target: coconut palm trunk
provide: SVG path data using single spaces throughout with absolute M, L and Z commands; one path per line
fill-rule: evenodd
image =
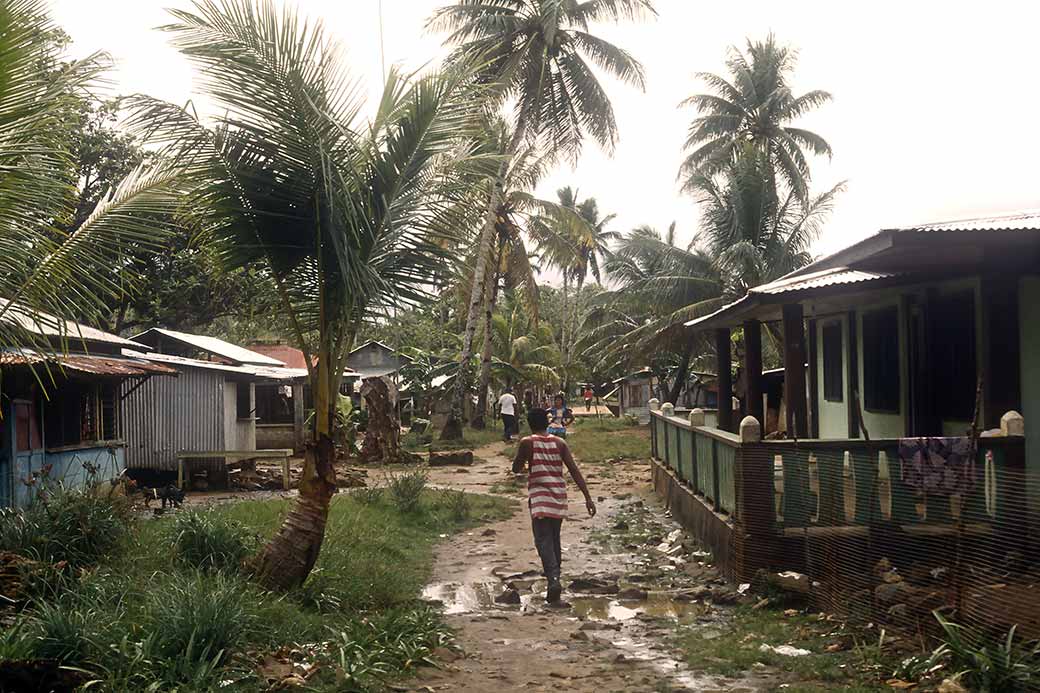
M 484 429 L 486 425 L 486 418 L 488 407 L 488 392 L 490 383 L 493 341 L 492 340 L 492 325 L 494 312 L 497 304 L 498 288 L 501 277 L 501 268 L 504 249 L 504 241 L 499 234 L 497 248 L 495 270 L 489 278 L 485 299 L 484 332 L 480 371 L 478 381 L 478 397 L 477 406 L 470 426 L 476 429 Z
M 251 569 L 258 582 L 269 590 L 285 590 L 302 584 L 313 568 L 322 547 L 331 499 L 337 488 L 334 465 L 336 458 L 336 451 L 332 436 L 332 425 L 339 379 L 330 368 L 331 354 L 326 350 L 318 355 L 317 376 L 317 388 L 315 394 L 315 438 L 306 445 L 303 471 L 298 490 L 298 498 L 276 534 L 252 561 Z
M 509 161 L 515 156 L 523 139 L 523 127 L 519 122 L 514 130 L 505 158 L 499 165 L 488 202 L 484 225 L 481 232 L 469 301 L 457 376 L 452 401 L 452 408 L 440 437 L 444 440 L 462 438 L 462 424 L 465 413 L 465 406 L 476 327 L 485 303 L 485 279 L 487 274 L 488 262 L 496 236 L 497 211 L 502 203 Z

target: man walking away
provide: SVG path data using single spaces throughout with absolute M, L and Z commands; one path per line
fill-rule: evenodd
M 500 414 L 503 421 L 503 440 L 511 443 L 514 432 L 518 432 L 516 425 L 516 407 L 517 401 L 515 397 L 512 393 L 511 388 L 507 387 L 498 402 Z
M 596 516 L 596 507 L 590 495 L 585 481 L 573 458 L 566 442 L 558 437 L 547 434 L 548 416 L 546 411 L 537 409 L 528 412 L 527 419 L 533 434 L 520 440 L 512 468 L 514 473 L 521 473 L 526 464 L 529 468 L 528 487 L 529 504 L 535 546 L 541 560 L 544 574 L 548 582 L 546 597 L 548 603 L 558 603 L 562 592 L 560 579 L 562 555 L 560 539 L 562 522 L 567 510 L 566 484 L 563 473 L 565 466 L 585 498 L 586 509 L 590 517 Z
M 587 385 L 583 393 L 583 397 L 585 402 L 586 412 L 590 412 L 593 399 L 594 395 L 593 391 L 590 386 Z

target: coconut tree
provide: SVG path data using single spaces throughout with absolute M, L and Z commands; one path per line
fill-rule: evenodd
M 99 53 L 78 61 L 62 61 L 60 31 L 48 17 L 46 1 L 17 0 L 0 4 L 0 32 L 3 48 L 0 52 L 0 349 L 51 348 L 48 340 L 38 337 L 40 322 L 49 330 L 57 330 L 66 343 L 77 335 L 65 333 L 66 323 L 49 316 L 74 316 L 93 323 L 105 301 L 120 290 L 114 272 L 96 272 L 97 266 L 112 269 L 112 260 L 128 243 L 157 245 L 162 239 L 166 220 L 178 202 L 178 169 L 164 161 L 136 167 L 86 212 L 73 231 L 67 222 L 76 214 L 75 193 L 76 179 L 68 121 L 75 95 L 90 90 L 108 62 Z
M 699 205 L 702 225 L 694 240 L 711 257 L 723 282 L 722 294 L 731 298 L 743 296 L 749 288 L 774 280 L 809 263 L 812 259 L 809 246 L 817 239 L 838 195 L 846 188 L 843 181 L 821 194 L 804 197 L 793 189 L 777 184 L 768 154 L 746 143 L 737 158 L 721 173 L 713 175 L 702 172 L 691 175 L 684 185 L 684 191 L 694 196 Z
M 691 96 L 682 104 L 695 107 L 699 115 L 691 122 L 685 145 L 689 153 L 682 165 L 680 177 L 716 174 L 737 158 L 748 143 L 764 155 L 769 168 L 776 171 L 791 189 L 802 198 L 808 195 L 809 168 L 807 155 L 831 155 L 831 148 L 824 138 L 809 130 L 793 125 L 799 118 L 831 100 L 829 92 L 813 90 L 796 97 L 790 88 L 790 76 L 796 64 L 797 54 L 792 48 L 780 45 L 771 33 L 764 41 L 747 42 L 746 53 L 731 46 L 726 63 L 730 78 L 710 73 L 698 73 L 698 77 L 709 87 L 712 93 Z
M 454 215 L 468 179 L 460 172 L 476 158 L 458 142 L 475 140 L 482 96 L 462 64 L 412 80 L 391 71 L 375 113 L 368 122 L 360 117 L 363 104 L 341 63 L 339 48 L 318 22 L 305 22 L 292 9 L 278 10 L 273 3 L 244 0 L 198 0 L 191 10 L 174 10 L 175 23 L 166 27 L 176 46 L 199 70 L 202 91 L 219 109 L 211 127 L 205 127 L 193 114 L 167 104 L 142 99 L 138 121 L 156 127 L 199 172 L 193 202 L 205 208 L 214 230 L 233 245 L 233 263 L 258 264 L 269 271 L 280 298 L 281 313 L 304 353 L 315 401 L 314 438 L 307 446 L 298 499 L 278 532 L 251 564 L 262 585 L 284 589 L 302 583 L 315 563 L 322 544 L 330 499 L 336 488 L 332 431 L 344 362 L 362 322 L 393 307 L 425 301 L 432 276 L 445 261 L 443 236 L 456 225 Z
M 596 297 L 593 308 L 586 320 L 594 326 L 580 345 L 588 353 L 596 355 L 603 367 L 623 361 L 629 367 L 633 358 L 644 362 L 663 352 L 674 354 L 674 377 L 667 401 L 676 401 L 686 380 L 690 364 L 698 345 L 688 337 L 683 326 L 686 321 L 713 311 L 723 304 L 723 284 L 719 270 L 710 254 L 692 243 L 686 248 L 678 246 L 674 222 L 664 234 L 646 225 L 638 227 L 620 238 L 603 269 L 616 287 Z
M 479 240 L 460 357 L 460 376 L 456 382 L 451 415 L 441 437 L 462 437 L 461 423 L 466 384 L 474 337 L 486 296 L 485 279 L 495 235 L 496 213 L 505 190 L 504 180 L 509 161 L 525 140 L 542 140 L 550 154 L 576 158 L 587 135 L 610 151 L 617 141 L 617 127 L 611 103 L 593 70 L 593 66 L 625 82 L 641 87 L 645 84 L 641 65 L 627 52 L 589 32 L 591 24 L 598 21 L 618 21 L 654 13 L 649 0 L 464 0 L 436 11 L 428 25 L 433 30 L 450 32 L 446 42 L 456 47 L 452 59 L 479 63 L 478 81 L 495 87 L 495 98 L 488 105 L 494 111 L 506 103 L 513 104 L 513 136 L 495 175 Z

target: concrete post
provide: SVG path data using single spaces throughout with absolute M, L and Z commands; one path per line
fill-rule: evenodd
M 742 443 L 752 443 L 761 441 L 761 425 L 755 417 L 751 416 L 747 416 L 740 422 L 739 433 L 740 439 Z
M 653 398 L 649 400 L 648 405 L 650 411 L 659 411 L 661 408 L 661 404 L 657 398 Z
M 715 329 L 715 340 L 717 363 L 718 391 L 718 406 L 717 425 L 720 430 L 732 432 L 733 428 L 733 422 L 731 358 L 731 334 L 729 329 L 725 328 Z
M 660 410 L 664 416 L 669 417 L 674 416 L 674 406 L 671 402 L 666 402 L 660 405 Z
M 694 408 L 689 414 L 689 422 L 691 426 L 705 426 L 705 413 L 703 409 L 699 408 Z
M 1024 436 L 1024 417 L 1016 411 L 1012 410 L 1004 414 L 1000 420 L 1001 436 Z

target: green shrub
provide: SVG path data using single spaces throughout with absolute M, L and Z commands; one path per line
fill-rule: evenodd
M 221 573 L 194 572 L 184 575 L 173 575 L 170 580 L 158 584 L 148 596 L 143 619 L 145 627 L 155 636 L 154 649 L 155 655 L 164 659 L 190 655 L 190 662 L 204 663 L 223 659 L 230 649 L 242 643 L 256 623 L 256 594 L 249 590 L 242 581 Z M 183 660 L 181 665 L 191 663 Z
M 943 644 L 933 652 L 930 658 L 930 664 L 946 664 L 950 670 L 957 673 L 962 684 L 970 690 L 1000 693 L 1030 690 L 1035 681 L 1040 680 L 1040 643 L 1023 643 L 1016 639 L 1016 626 L 1012 627 L 1002 641 L 997 642 L 967 632 L 963 626 L 947 620 L 937 612 L 935 616 L 944 632 Z
M 69 592 L 56 601 L 44 600 L 37 604 L 29 627 L 35 631 L 36 639 L 33 648 L 33 654 L 36 658 L 53 660 L 67 664 L 80 664 L 88 660 L 92 651 L 97 649 L 98 629 L 103 626 L 106 620 L 101 613 L 81 599 L 77 593 Z
M 374 505 L 381 502 L 384 494 L 382 488 L 378 487 L 360 487 L 355 489 L 351 493 L 351 497 L 365 505 Z
M 426 472 L 421 469 L 389 477 L 388 488 L 392 499 L 397 508 L 403 513 L 413 513 L 418 511 L 420 507 L 422 494 L 426 487 L 428 479 Z
M 448 644 L 451 640 L 451 632 L 431 609 L 425 608 L 388 612 L 375 618 L 355 621 L 346 629 L 336 633 L 331 644 L 334 662 L 344 677 L 349 690 L 363 689 L 373 682 L 378 682 L 386 671 L 402 672 L 432 662 L 431 656 L 434 649 Z
M 126 498 L 102 496 L 89 491 L 71 490 L 57 485 L 40 494 L 26 509 L 0 509 L 0 549 L 21 554 L 37 560 L 53 563 L 64 561 L 73 569 L 93 565 L 110 553 L 127 537 L 132 520 L 132 512 Z
M 449 489 L 444 491 L 441 500 L 441 504 L 448 512 L 451 518 L 456 522 L 463 522 L 469 519 L 471 515 L 471 508 L 468 496 L 464 491 Z
M 177 515 L 172 525 L 174 556 L 180 563 L 203 570 L 237 570 L 244 559 L 256 551 L 260 539 L 241 524 L 212 511 L 197 512 L 193 511 Z

